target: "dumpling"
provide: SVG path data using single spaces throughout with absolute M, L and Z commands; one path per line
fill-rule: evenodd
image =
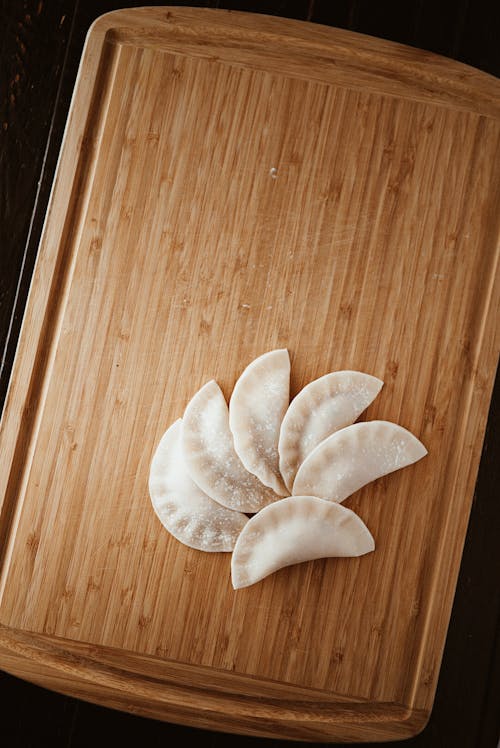
M 221 390 L 217 383 L 213 380 L 203 386 L 187 405 L 183 418 L 182 439 L 184 457 L 189 474 L 196 484 L 215 501 L 228 508 L 244 512 L 254 513 L 278 498 L 272 490 L 262 484 L 256 476 L 246 470 L 235 451 L 229 424 L 228 406 Z
M 294 482 L 293 495 L 312 494 L 331 501 L 340 502 L 366 484 L 382 476 L 416 462 L 427 454 L 427 450 L 415 436 L 401 426 L 387 421 L 376 420 L 354 424 L 338 431 L 326 439 L 315 448 L 304 461 L 298 471 Z
M 181 443 L 181 419 L 178 419 L 164 434 L 153 457 L 149 478 L 149 491 L 153 507 L 162 524 L 175 538 L 189 547 L 204 551 L 231 552 L 238 536 L 249 519 L 244 514 L 224 508 L 210 498 L 196 486 L 189 476 L 184 464 Z
M 231 568 L 233 588 L 237 589 L 251 585 L 283 567 L 314 559 L 335 556 L 360 556 L 374 550 L 375 544 L 372 536 L 365 524 L 355 513 L 343 506 L 311 496 L 295 496 L 282 499 L 270 505 L 250 519 L 237 540 L 232 557 Z
M 292 401 L 284 417 L 281 427 L 279 441 L 279 463 L 281 474 L 288 489 L 292 492 L 294 478 L 299 467 L 310 452 L 323 440 L 336 431 L 354 422 L 376 397 L 383 385 L 382 381 L 373 376 L 358 371 L 340 371 L 325 375 L 313 381 L 303 388 Z
M 258 477 L 261 482 L 280 496 L 290 495 L 280 474 L 278 447 L 280 427 L 289 402 L 290 360 L 286 349 L 279 349 L 267 353 L 254 360 L 244 371 L 236 383 L 229 403 L 229 421 L 234 440 L 235 450 L 246 469 Z

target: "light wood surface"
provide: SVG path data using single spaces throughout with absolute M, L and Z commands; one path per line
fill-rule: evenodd
M 408 736 L 422 728 L 431 709 L 463 545 L 497 357 L 499 153 L 498 82 L 484 74 L 422 52 L 344 32 L 296 22 L 224 12 L 168 8 L 119 11 L 97 20 L 86 44 L 2 423 L 0 665 L 27 679 L 98 702 L 174 721 L 231 731 L 314 740 L 379 740 Z M 290 349 L 293 395 L 309 380 L 335 369 L 360 369 L 383 379 L 386 385 L 366 416 L 396 421 L 416 434 L 430 451 L 424 460 L 363 489 L 345 503 L 362 517 L 376 539 L 376 552 L 360 559 L 324 559 L 281 571 L 250 589 L 232 591 L 228 554 L 205 554 L 183 547 L 163 530 L 151 508 L 146 485 L 151 457 L 161 435 L 204 382 L 215 377 L 227 396 L 240 372 L 254 357 L 277 346 Z

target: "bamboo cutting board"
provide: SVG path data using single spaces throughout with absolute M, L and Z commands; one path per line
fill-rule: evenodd
M 101 17 L 90 31 L 81 65 L 1 428 L 1 545 L 0 664 L 5 670 L 48 687 L 107 705 L 175 722 L 255 735 L 331 741 L 389 740 L 410 736 L 423 728 L 432 706 L 469 513 L 498 352 L 498 312 L 499 84 L 487 75 L 430 54 L 343 31 L 293 21 L 219 11 L 156 8 L 120 11 Z M 345 503 L 362 517 L 376 539 L 376 552 L 360 559 L 325 559 L 285 569 L 250 588 L 234 592 L 230 584 L 230 554 L 206 554 L 183 547 L 165 532 L 151 509 L 147 486 L 149 463 L 159 439 L 201 385 L 215 377 L 228 397 L 241 370 L 255 357 L 276 347 L 288 347 L 292 363 L 292 395 L 309 381 L 332 370 L 360 369 L 383 379 L 386 385 L 366 416 L 394 421 L 416 433 L 430 451 L 425 460 L 365 487 Z

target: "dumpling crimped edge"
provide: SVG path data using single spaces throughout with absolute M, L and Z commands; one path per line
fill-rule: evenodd
M 231 552 L 241 530 L 248 520 L 246 515 L 223 507 L 214 501 L 196 486 L 189 476 L 185 468 L 180 441 L 181 429 L 181 419 L 177 419 L 164 433 L 154 453 L 150 468 L 148 485 L 152 506 L 164 528 L 180 542 L 194 549 L 210 552 Z
M 248 521 L 237 540 L 231 560 L 231 573 L 234 590 L 249 586 L 284 567 L 309 560 L 335 556 L 347 557 L 364 555 L 374 550 L 375 545 L 373 537 L 361 518 L 347 507 L 312 496 L 295 496 L 282 499 L 266 507 Z
M 278 446 L 280 471 L 287 487 L 291 493 L 296 473 L 301 464 L 315 447 L 334 432 L 353 423 L 378 395 L 383 385 L 383 381 L 372 375 L 363 372 L 351 370 L 341 370 L 328 373 L 310 382 L 302 388 L 291 402 L 282 421 Z
M 235 384 L 229 403 L 229 421 L 234 440 L 235 450 L 246 469 L 258 477 L 263 484 L 271 488 L 279 496 L 287 496 L 289 492 L 284 484 L 279 468 L 278 440 L 282 421 L 289 404 L 290 361 L 287 349 L 277 349 L 263 354 L 251 362 L 245 369 Z
M 427 454 L 427 449 L 411 432 L 396 423 L 380 420 L 374 420 L 352 424 L 336 432 L 319 444 L 308 456 L 298 470 L 293 487 L 292 495 L 312 494 L 327 500 L 341 502 L 365 485 L 385 475 L 408 466 L 419 460 Z

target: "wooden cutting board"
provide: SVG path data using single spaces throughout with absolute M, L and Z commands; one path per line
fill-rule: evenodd
M 327 741 L 380 740 L 407 737 L 423 728 L 432 706 L 471 503 L 497 356 L 499 181 L 499 83 L 488 75 L 427 53 L 343 31 L 288 20 L 220 11 L 157 8 L 120 11 L 101 17 L 91 29 L 84 52 L 28 304 L 1 431 L 1 546 L 0 666 L 23 678 L 85 699 L 174 722 L 256 735 Z M 359 559 L 324 559 L 285 569 L 250 588 L 235 592 L 230 585 L 230 554 L 205 554 L 180 545 L 161 527 L 150 505 L 147 484 L 150 461 L 160 437 L 203 383 L 215 377 L 228 397 L 239 373 L 253 358 L 276 347 L 288 347 L 292 363 L 292 395 L 312 379 L 333 370 L 358 369 L 382 378 L 386 385 L 366 416 L 394 421 L 413 431 L 430 450 L 425 460 L 365 487 L 345 503 L 361 515 L 376 539 L 376 552 Z

